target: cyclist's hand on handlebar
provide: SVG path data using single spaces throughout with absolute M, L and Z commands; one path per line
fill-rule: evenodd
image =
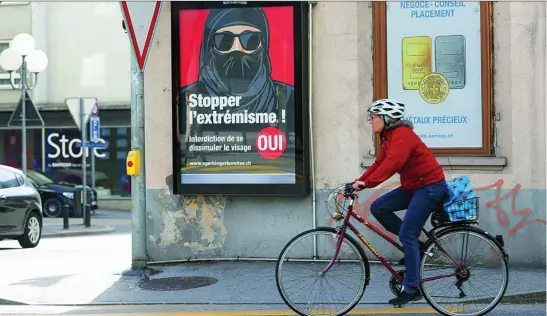
M 352 186 L 355 191 L 359 191 L 364 189 L 365 187 L 365 183 L 362 181 L 355 181 Z

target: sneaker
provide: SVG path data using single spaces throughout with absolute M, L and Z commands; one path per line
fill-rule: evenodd
M 405 291 L 399 296 L 392 299 L 387 302 L 391 305 L 397 306 L 401 306 L 409 303 L 414 301 L 418 301 L 422 299 L 422 297 L 421 293 L 419 289 L 417 289 L 412 293 L 408 293 L 410 292 Z
M 426 247 L 425 243 L 420 241 L 420 260 L 422 260 L 422 259 L 425 254 Z M 405 265 L 405 259 L 404 257 L 398 261 L 398 265 Z

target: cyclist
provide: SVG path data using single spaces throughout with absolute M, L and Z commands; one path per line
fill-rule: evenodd
M 402 120 L 405 114 L 405 104 L 394 100 L 382 99 L 372 103 L 368 110 L 373 132 L 380 135 L 382 147 L 375 161 L 353 184 L 353 189 L 373 188 L 392 177 L 395 173 L 399 173 L 401 186 L 380 197 L 371 204 L 371 214 L 389 231 L 398 236 L 404 249 L 405 276 L 403 282 L 403 294 L 389 301 L 393 305 L 402 305 L 422 298 L 420 290 L 420 243 L 418 239 L 422 229 L 432 212 L 438 208 L 447 196 L 447 189 L 443 170 L 440 166 L 432 153 L 413 130 L 413 124 L 407 120 Z M 394 212 L 408 209 L 402 221 Z

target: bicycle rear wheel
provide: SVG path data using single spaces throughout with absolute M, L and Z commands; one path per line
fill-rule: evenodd
M 329 271 L 325 273 L 321 273 L 329 264 L 334 255 L 339 236 L 334 228 L 325 227 L 306 231 L 296 236 L 288 242 L 279 256 L 276 269 L 276 285 L 283 300 L 293 311 L 303 316 L 322 315 L 339 316 L 345 314 L 357 305 L 363 295 L 370 276 L 370 270 L 367 258 L 362 248 L 356 240 L 349 235 L 345 234 L 337 259 Z M 314 256 L 314 241 L 317 237 L 317 256 Z
M 479 229 L 471 227 L 456 227 L 443 232 L 436 238 L 442 250 L 432 242 L 428 242 L 428 246 L 421 264 L 422 292 L 425 299 L 435 310 L 444 315 L 453 316 L 476 316 L 485 315 L 496 307 L 503 297 L 507 287 L 509 274 L 506 257 L 503 250 L 493 237 Z M 449 258 L 450 257 L 462 267 L 458 268 Z

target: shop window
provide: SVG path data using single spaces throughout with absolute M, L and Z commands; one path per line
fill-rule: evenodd
M 10 81 L 10 77 L 9 73 L 5 71 L 0 67 L 0 89 L 12 89 L 12 87 Z M 0 52 L 1 52 L 6 49 L 9 48 L 9 41 L 1 40 L 0 43 Z M 20 73 L 17 72 L 13 74 L 15 83 L 17 85 L 21 84 L 20 83 Z
M 16 130 L 0 130 L 0 140 L 1 144 L 0 149 L 0 162 L 5 165 L 20 169 L 22 168 L 22 144 L 21 129 Z M 31 169 L 42 170 L 42 129 L 27 129 L 27 169 Z
M 125 165 L 126 154 L 130 149 L 130 137 L 131 133 L 129 127 L 117 128 L 103 128 L 101 130 L 101 142 L 107 143 L 107 148 L 87 149 L 87 185 L 92 185 L 91 154 L 95 156 L 95 187 L 99 197 L 122 197 L 131 196 L 130 187 L 127 183 Z M 64 181 L 78 184 L 82 183 L 82 150 L 77 144 L 81 142 L 81 131 L 71 128 L 69 129 L 45 129 L 45 173 L 57 181 Z
M 386 98 L 396 99 L 406 104 L 406 118 L 413 123 L 415 131 L 437 156 L 493 156 L 493 124 L 492 105 L 493 85 L 492 48 L 493 44 L 492 17 L 492 2 L 405 1 L 403 2 L 373 2 L 374 48 L 374 100 Z M 379 150 L 379 140 L 376 136 L 376 149 Z

